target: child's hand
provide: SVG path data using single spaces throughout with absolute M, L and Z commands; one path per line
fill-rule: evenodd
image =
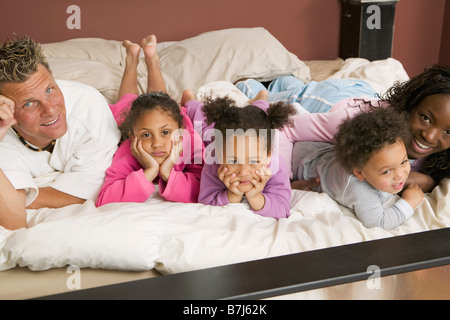
M 256 171 L 256 173 L 260 179 L 253 179 L 249 181 L 253 184 L 253 188 L 249 191 L 245 193 L 247 197 L 248 198 L 252 198 L 261 193 L 263 190 L 267 182 L 270 178 L 272 174 L 270 169 L 266 166 L 262 166 L 261 169 Z
M 228 191 L 228 198 L 230 202 L 236 203 L 241 201 L 244 194 L 244 193 L 238 190 L 237 186 L 239 185 L 239 181 L 231 181 L 236 177 L 235 173 L 231 174 L 227 174 L 228 170 L 227 166 L 221 165 L 220 165 L 218 169 L 218 175 L 219 179 L 223 182 Z
M 141 165 L 148 180 L 151 182 L 156 178 L 159 169 L 159 165 L 157 161 L 149 154 L 143 149 L 142 144 L 142 140 L 134 136 L 131 140 L 130 150 L 132 154 Z
M 421 188 L 416 184 L 412 183 L 413 184 L 409 184 L 402 194 L 402 198 L 410 204 L 413 209 L 417 209 L 415 208 L 423 201 L 424 195 L 424 194 Z
M 164 161 L 161 165 L 159 169 L 159 173 L 161 178 L 165 181 L 168 181 L 170 173 L 174 166 L 177 162 L 183 150 L 182 147 L 182 143 L 181 141 L 175 142 L 177 141 L 172 141 L 172 146 L 170 154 Z

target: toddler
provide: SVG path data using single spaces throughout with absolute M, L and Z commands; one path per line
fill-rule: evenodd
M 245 197 L 248 202 L 252 211 L 260 215 L 277 219 L 289 216 L 290 210 L 291 190 L 289 176 L 285 162 L 274 149 L 276 129 L 290 124 L 288 117 L 296 113 L 294 107 L 282 103 L 270 104 L 264 100 L 258 100 L 242 108 L 235 106 L 235 102 L 228 97 L 216 98 L 207 98 L 204 104 L 192 99 L 187 99 L 184 93 L 185 105 L 196 129 L 199 122 L 206 147 L 205 163 L 202 174 L 199 197 L 199 202 L 206 204 L 220 206 L 230 203 L 240 203 Z M 211 145 L 215 146 L 209 154 L 214 154 L 214 159 L 208 158 L 208 150 Z M 214 142 L 210 144 L 210 138 L 214 138 Z M 210 135 L 212 128 L 214 134 Z
M 362 112 L 353 118 L 343 121 L 334 139 L 335 144 L 320 142 L 301 142 L 296 144 L 293 151 L 298 161 L 293 162 L 294 175 L 298 174 L 296 178 L 306 180 L 319 177 L 321 182 L 315 191 L 326 192 L 332 198 L 342 205 L 354 210 L 357 217 L 365 227 L 381 227 L 385 229 L 395 228 L 403 223 L 412 216 L 416 207 L 422 202 L 424 195 L 421 189 L 415 183 L 404 187 L 410 171 L 410 166 L 404 142 L 409 140 L 409 131 L 405 115 L 387 108 L 378 108 L 370 112 Z M 395 195 L 402 192 L 402 197 L 386 208 L 382 206 Z

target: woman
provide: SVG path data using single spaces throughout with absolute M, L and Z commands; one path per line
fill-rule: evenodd
M 420 74 L 403 83 L 397 83 L 379 100 L 370 100 L 366 98 L 349 98 L 336 103 L 327 113 L 304 113 L 294 116 L 295 127 L 291 128 L 287 127 L 283 130 L 285 134 L 280 136 L 280 145 L 281 153 L 292 159 L 292 165 L 295 170 L 295 146 L 293 152 L 291 144 L 297 141 L 332 141 L 339 125 L 344 118 L 351 117 L 362 110 L 379 106 L 392 108 L 406 112 L 411 134 L 411 139 L 407 146 L 408 156 L 412 164 L 412 172 L 407 182 L 415 182 L 426 192 L 430 191 L 444 178 L 450 177 L 449 161 L 450 133 L 450 66 L 433 65 L 427 68 Z M 292 182 L 292 187 L 296 189 L 308 189 L 317 184 L 318 181 L 297 181 Z

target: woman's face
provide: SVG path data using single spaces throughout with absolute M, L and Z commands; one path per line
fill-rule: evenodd
M 406 145 L 409 158 L 422 158 L 438 152 L 444 151 L 450 147 L 450 95 L 438 94 L 432 95 L 425 98 L 415 107 L 411 111 L 409 117 L 409 124 L 411 132 L 411 141 Z

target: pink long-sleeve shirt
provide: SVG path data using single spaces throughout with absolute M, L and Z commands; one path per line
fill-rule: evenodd
M 113 202 L 145 202 L 155 191 L 154 183 L 158 183 L 160 195 L 166 199 L 172 201 L 188 203 L 197 202 L 200 185 L 200 179 L 204 161 L 203 162 L 204 145 L 198 133 L 193 129 L 192 122 L 186 114 L 184 106 L 180 110 L 183 116 L 184 126 L 183 139 L 182 143 L 183 151 L 178 161 L 173 168 L 170 174 L 167 182 L 157 176 L 154 181 L 149 182 L 145 175 L 142 167 L 132 154 L 130 148 L 131 142 L 129 139 L 122 143 L 115 154 L 111 166 L 107 169 L 105 180 L 98 197 L 96 205 L 99 206 Z M 120 101 L 115 105 L 110 107 L 118 122 L 122 110 L 130 106 L 132 101 L 136 96 L 129 95 L 125 99 Z

